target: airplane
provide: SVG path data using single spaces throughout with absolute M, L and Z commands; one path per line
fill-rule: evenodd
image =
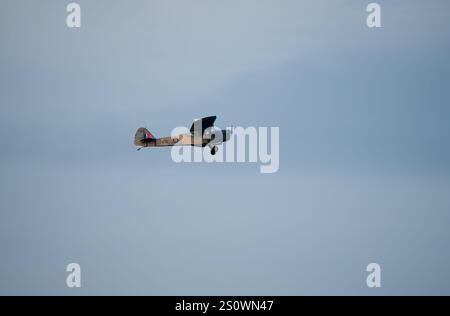
M 232 132 L 232 130 L 227 129 L 221 130 L 214 127 L 214 123 L 216 119 L 216 116 L 210 116 L 198 119 L 195 119 L 192 124 L 189 134 L 181 134 L 177 137 L 169 137 L 156 138 L 153 134 L 143 127 L 138 128 L 135 135 L 134 142 L 135 146 L 139 146 L 138 151 L 143 148 L 150 147 L 184 146 L 193 146 L 202 147 L 209 146 L 211 151 L 211 155 L 215 155 L 218 150 L 217 146 L 230 139 Z

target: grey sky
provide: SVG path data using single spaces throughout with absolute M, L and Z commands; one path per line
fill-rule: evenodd
M 251 295 L 277 294 L 450 294 L 448 263 L 450 193 L 449 106 L 450 4 L 446 1 L 378 1 L 382 7 L 382 29 L 370 29 L 365 25 L 367 1 L 90 1 L 78 1 L 82 9 L 82 28 L 70 29 L 65 26 L 67 1 L 16 1 L 3 2 L 0 13 L 0 254 L 0 294 L 115 294 Z M 131 142 L 136 128 L 144 125 L 158 137 L 169 135 L 173 126 L 190 125 L 193 118 L 216 114 L 218 126 L 280 126 L 280 172 L 261 175 L 257 164 L 174 164 L 167 149 L 136 151 Z M 82 264 L 82 289 L 67 289 L 65 266 L 72 261 Z M 382 265 L 382 289 L 370 289 L 365 285 L 367 263 L 376 261 Z

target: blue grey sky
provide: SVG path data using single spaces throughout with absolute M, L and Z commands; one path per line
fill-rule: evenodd
M 443 0 L 421 1 L 378 1 L 382 9 L 382 28 L 367 28 L 366 0 L 304 1 L 273 0 L 217 1 L 197 0 L 143 1 L 81 0 L 81 29 L 69 29 L 66 25 L 66 6 L 70 1 L 5 1 L 1 2 L 0 22 L 0 294 L 83 295 L 101 294 L 176 295 L 345 295 L 450 294 L 449 250 L 450 198 L 449 101 L 450 57 L 450 2 Z M 145 126 L 158 137 L 169 135 L 174 126 L 190 126 L 193 118 L 216 114 L 218 126 L 280 126 L 280 170 L 274 174 L 259 174 L 259 164 L 173 163 L 169 149 L 157 148 L 137 152 L 132 142 L 136 127 Z M 65 266 L 72 261 L 82 265 L 82 288 L 67 289 Z M 366 265 L 374 261 L 382 266 L 382 288 L 373 289 L 366 287 Z

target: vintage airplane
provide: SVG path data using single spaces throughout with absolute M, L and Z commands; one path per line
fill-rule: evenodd
M 134 140 L 134 144 L 140 147 L 139 150 L 145 147 L 155 147 L 178 146 L 193 146 L 204 147 L 208 145 L 211 150 L 211 154 L 215 155 L 218 150 L 217 145 L 229 140 L 233 131 L 228 129 L 221 130 L 214 127 L 214 123 L 216 119 L 216 116 L 210 116 L 194 120 L 189 134 L 181 134 L 177 137 L 167 137 L 157 138 L 144 127 L 140 127 L 136 132 Z

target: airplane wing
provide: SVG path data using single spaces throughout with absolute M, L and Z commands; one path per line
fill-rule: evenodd
M 194 120 L 194 121 L 190 129 L 191 134 L 197 133 L 201 135 L 203 135 L 203 134 L 205 130 L 206 129 L 213 126 L 216 119 L 216 116 L 208 116 L 210 117 L 206 117 L 199 119 Z

